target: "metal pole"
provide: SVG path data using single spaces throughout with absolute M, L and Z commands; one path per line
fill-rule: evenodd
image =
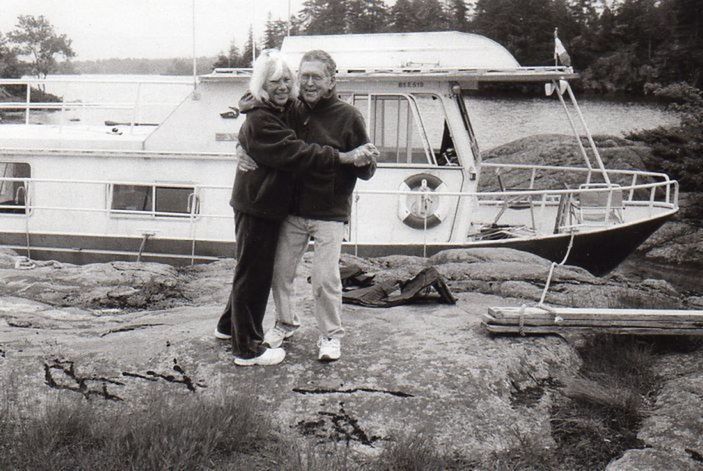
M 192 63 L 193 85 L 195 91 L 197 84 L 197 71 L 196 48 L 196 27 L 195 22 L 196 10 L 196 6 L 195 4 L 196 0 L 192 0 Z
M 252 66 L 256 59 L 256 46 L 254 38 L 254 28 L 256 9 L 255 7 L 256 3 L 252 1 L 251 3 L 252 5 L 252 17 L 251 36 L 250 41 L 251 39 L 252 49 Z
M 27 82 L 26 97 L 25 119 L 25 125 L 29 125 L 30 118 L 30 114 L 31 92 L 31 86 L 29 82 Z
M 602 161 L 601 157 L 583 116 L 578 105 L 569 83 L 567 81 L 567 90 L 570 98 L 579 118 L 584 129 L 589 142 L 592 149 L 594 153 L 598 166 L 602 173 L 604 179 L 608 186 L 612 185 L 611 184 L 609 177 Z
M 552 81 L 552 83 L 555 88 L 555 92 L 564 110 L 567 117 L 573 133 L 576 138 L 578 146 L 588 168 L 592 170 L 592 165 L 583 145 L 582 142 L 570 113 L 561 93 L 560 94 L 559 81 Z M 588 181 L 590 182 L 590 171 Z
M 288 0 L 288 7 L 287 20 L 286 24 L 287 26 L 287 31 L 286 36 L 290 36 L 291 24 L 291 0 Z

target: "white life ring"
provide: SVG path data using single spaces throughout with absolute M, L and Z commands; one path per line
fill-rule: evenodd
M 411 175 L 400 184 L 399 191 L 415 191 L 419 194 L 403 194 L 399 196 L 399 205 L 398 216 L 403 223 L 414 229 L 428 229 L 437 226 L 446 218 L 449 208 L 448 197 L 443 198 L 432 193 L 447 191 L 447 186 L 439 177 L 426 173 Z

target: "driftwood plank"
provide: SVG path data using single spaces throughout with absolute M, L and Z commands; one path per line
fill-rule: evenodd
M 553 319 L 555 315 L 565 320 L 599 320 L 626 321 L 634 319 L 641 320 L 646 319 L 652 321 L 694 321 L 703 322 L 703 311 L 699 310 L 644 309 L 589 308 L 550 308 L 550 311 L 536 307 L 527 307 L 523 310 L 519 307 L 488 307 L 488 313 L 496 319 L 515 318 L 519 317 L 541 319 Z
M 579 326 L 564 327 L 556 326 L 525 326 L 521 327 L 516 325 L 497 325 L 484 322 L 482 324 L 490 333 L 513 333 L 536 334 L 562 334 L 591 333 L 629 335 L 703 335 L 703 328 L 668 328 L 664 329 L 658 328 L 639 328 L 617 327 L 601 327 Z
M 663 328 L 699 328 L 703 329 L 703 321 L 693 321 L 680 319 L 663 321 L 659 320 L 645 319 L 612 320 L 606 319 L 569 319 L 555 318 L 554 316 L 544 317 L 533 317 L 525 316 L 522 320 L 519 316 L 504 318 L 494 318 L 488 314 L 484 314 L 484 319 L 489 323 L 499 325 L 516 325 L 545 326 L 563 326 L 561 327 L 576 326 L 609 327 L 640 327 Z

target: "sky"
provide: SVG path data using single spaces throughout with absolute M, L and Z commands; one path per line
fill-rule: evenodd
M 250 23 L 254 25 L 254 33 L 258 40 L 261 36 L 270 11 L 272 20 L 288 18 L 289 5 L 292 14 L 296 14 L 305 0 L 0 0 L 0 32 L 4 34 L 14 29 L 19 15 L 45 16 L 58 34 L 66 34 L 71 40 L 76 56 L 73 60 L 89 60 L 113 58 L 158 58 L 191 57 L 193 52 L 193 5 L 195 5 L 195 56 L 214 56 L 227 51 L 232 41 L 241 49 L 246 41 Z

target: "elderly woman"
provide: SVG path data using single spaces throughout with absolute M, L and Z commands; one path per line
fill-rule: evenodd
M 332 147 L 306 143 L 298 139 L 287 122 L 291 101 L 296 95 L 293 74 L 279 52 L 271 49 L 263 51 L 255 62 L 250 82 L 250 93 L 240 101 L 241 112 L 247 115 L 239 133 L 239 143 L 257 164 L 256 169 L 247 171 L 238 167 L 230 203 L 234 210 L 237 260 L 231 294 L 227 306 L 218 323 L 215 336 L 224 340 L 231 338 L 235 364 L 243 366 L 256 365 L 273 365 L 281 362 L 285 356 L 283 348 L 268 348 L 263 345 L 263 320 L 271 286 L 274 257 L 282 220 L 287 216 L 289 203 L 293 189 L 293 173 L 309 170 L 333 174 L 338 165 L 358 165 L 368 157 L 364 146 L 347 153 L 341 153 Z

